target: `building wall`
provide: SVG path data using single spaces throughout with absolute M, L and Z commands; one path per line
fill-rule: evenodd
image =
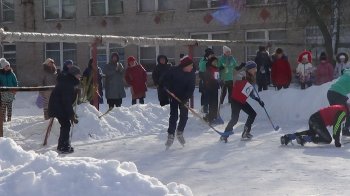
M 305 30 L 296 23 L 288 10 L 292 1 L 288 0 L 288 4 L 269 6 L 254 6 L 242 8 L 238 8 L 240 14 L 240 18 L 236 23 L 229 25 L 223 25 L 214 19 L 206 23 L 205 18 L 218 9 L 189 10 L 189 1 L 185 0 L 174 0 L 175 9 L 170 11 L 162 12 L 153 12 L 141 13 L 137 11 L 138 7 L 137 0 L 130 0 L 124 1 L 124 13 L 116 16 L 89 16 L 89 1 L 76 1 L 76 14 L 74 19 L 70 20 L 45 20 L 43 14 L 43 1 L 39 0 L 29 1 L 15 1 L 15 22 L 11 23 L 1 23 L 1 27 L 8 31 L 28 31 L 52 33 L 71 33 L 90 34 L 144 36 L 171 35 L 180 38 L 190 38 L 191 33 L 210 32 L 229 32 L 229 39 L 236 40 L 245 40 L 246 30 L 263 29 L 287 29 L 287 39 L 282 43 L 278 42 L 271 45 L 270 52 L 275 50 L 278 47 L 282 47 L 286 52 L 290 59 L 291 65 L 296 66 L 296 58 L 299 52 L 303 50 L 307 46 L 302 45 L 305 41 Z M 45 58 L 45 48 L 43 43 L 16 43 L 16 72 L 21 86 L 37 85 L 39 77 L 36 74 Z M 90 44 L 86 43 L 77 43 L 77 63 L 81 68 L 85 68 L 90 57 Z M 246 61 L 246 48 L 244 43 L 236 44 L 230 46 L 233 54 L 239 62 Z M 138 57 L 139 53 L 138 46 L 130 45 L 125 48 L 125 58 L 130 55 Z M 180 62 L 178 58 L 180 53 L 188 53 L 188 47 L 184 46 L 175 46 L 175 51 L 176 63 Z M 257 48 L 259 44 L 249 44 Z M 221 55 L 222 51 L 216 51 L 217 55 Z M 262 17 L 264 13 L 268 13 L 266 18 Z M 24 4 L 20 2 L 35 2 Z M 264 42 L 260 44 L 268 44 Z

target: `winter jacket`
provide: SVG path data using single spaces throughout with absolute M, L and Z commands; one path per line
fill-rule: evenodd
M 346 97 L 348 96 L 346 95 L 350 93 L 350 70 L 345 70 L 343 74 L 343 75 L 340 76 L 335 83 L 332 84 L 329 90 L 336 92 Z
M 342 75 L 342 71 L 345 69 L 350 69 L 350 62 L 343 63 L 339 62 L 337 62 L 335 67 L 334 70 L 334 78 L 337 78 L 341 76 Z
M 274 59 L 271 70 L 271 75 L 272 83 L 277 86 L 282 86 L 289 85 L 291 81 L 292 77 L 292 73 L 290 63 L 289 65 L 288 58 L 284 55 L 279 59 Z
M 126 69 L 125 76 L 125 80 L 127 83 L 127 84 L 131 86 L 132 99 L 136 99 L 143 98 L 145 97 L 145 93 L 147 90 L 147 83 L 146 85 L 147 79 L 147 74 L 145 70 L 142 65 L 138 64 L 138 65 L 131 67 L 130 66 Z
M 208 59 L 204 57 L 202 57 L 199 62 L 199 72 L 205 73 L 204 72 L 206 71 L 206 65 L 208 61 Z
M 93 100 L 93 97 L 96 90 L 93 85 L 93 70 L 92 65 L 90 65 L 84 70 L 81 82 L 83 89 L 84 95 L 83 95 L 86 100 L 91 101 Z M 103 103 L 102 77 L 103 75 L 102 71 L 100 67 L 97 67 L 97 81 L 98 85 L 99 103 Z
M 186 101 L 192 97 L 195 87 L 195 77 L 196 79 L 195 73 L 195 69 L 194 69 L 190 72 L 184 72 L 182 67 L 177 66 L 175 67 L 171 67 L 170 69 L 162 79 L 159 84 L 162 85 L 166 88 L 171 92 L 177 96 L 180 100 L 185 101 Z
M 205 88 L 209 91 L 217 91 L 219 88 L 219 82 L 218 78 L 219 74 L 219 69 L 215 66 L 211 65 L 207 65 L 206 72 L 204 74 L 204 82 Z
M 105 95 L 106 99 L 118 99 L 125 98 L 126 94 L 124 88 L 124 82 L 123 78 L 124 72 L 124 68 L 122 64 L 118 62 L 117 64 L 113 64 L 111 63 L 104 66 L 104 68 L 103 72 L 105 75 Z
M 257 51 L 257 55 L 255 58 L 255 62 L 257 65 L 257 83 L 266 83 L 262 80 L 269 80 L 266 82 L 269 82 L 270 73 L 270 69 L 272 64 L 270 57 L 269 57 L 267 52 L 265 52 L 259 51 L 258 53 Z
M 237 80 L 234 84 L 232 90 L 231 98 L 236 101 L 242 104 L 245 104 L 247 101 L 248 97 L 252 96 L 254 88 L 248 81 L 249 80 Z
M 333 80 L 333 75 L 334 71 L 333 68 L 333 64 L 332 66 L 329 62 L 325 62 L 323 63 L 321 62 L 318 66 L 315 72 L 316 81 L 315 82 L 316 85 L 320 85 L 331 81 Z
M 234 57 L 233 56 L 229 56 L 221 55 L 223 56 L 219 57 L 218 63 L 218 67 L 220 71 L 220 79 L 224 81 L 233 81 L 233 78 L 234 68 L 238 66 L 236 61 Z
M 166 72 L 170 69 L 171 65 L 169 64 L 168 63 L 167 57 L 163 55 L 159 55 L 157 59 L 158 64 L 156 66 L 152 73 L 152 78 L 154 82 L 154 85 L 159 86 L 159 82 L 161 77 L 163 77 Z M 161 59 L 159 58 L 165 58 L 166 60 L 165 64 L 160 64 L 159 60 Z
M 61 76 L 58 80 L 56 85 L 52 92 L 50 97 L 48 110 L 49 112 L 49 116 L 51 117 L 55 117 L 60 118 L 69 119 L 73 118 L 74 114 L 73 105 L 76 99 L 77 95 L 77 89 L 79 84 L 79 80 L 72 75 L 70 74 L 66 74 L 68 75 Z
M 44 64 L 43 65 L 42 74 L 41 72 L 42 77 L 39 83 L 40 86 L 55 86 L 57 82 L 57 71 L 55 66 L 51 66 Z M 45 91 L 41 91 L 38 93 L 42 96 L 43 100 L 43 104 L 45 109 L 47 109 L 50 96 L 52 92 L 52 90 L 47 90 Z
M 304 63 L 299 63 L 296 69 L 296 73 L 298 74 L 299 80 L 302 83 L 310 82 L 312 78 L 311 77 L 314 70 L 314 69 L 311 63 L 303 64 Z
M 15 74 L 12 69 L 11 69 L 7 71 L 6 72 L 3 68 L 0 72 L 0 86 L 5 87 L 17 87 L 18 85 L 17 79 Z M 15 93 L 13 92 L 2 92 L 1 95 L 1 101 L 6 102 L 12 102 L 15 98 Z

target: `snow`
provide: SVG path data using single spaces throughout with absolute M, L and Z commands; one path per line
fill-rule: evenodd
M 280 127 L 280 131 L 274 131 L 263 109 L 253 100 L 249 100 L 258 114 L 252 129 L 253 139 L 247 142 L 239 140 L 247 116 L 242 112 L 238 123 L 234 128 L 234 133 L 226 144 L 219 142 L 219 135 L 190 113 L 184 135 L 187 143 L 184 148 L 176 141 L 169 150 L 165 151 L 169 113 L 169 106 L 159 107 L 155 89 L 149 89 L 145 102 L 148 104 L 131 106 L 130 93 L 123 101 L 122 107 L 113 109 L 110 113 L 100 119 L 98 117 L 101 113 L 88 104 L 82 104 L 77 107 L 79 123 L 73 127 L 72 144 L 75 148 L 75 153 L 63 156 L 58 155 L 55 150 L 59 133 L 59 124 L 55 120 L 47 146 L 42 146 L 43 139 L 48 121 L 44 121 L 42 111 L 35 106 L 36 93 L 24 92 L 18 93 L 14 103 L 13 120 L 4 124 L 5 138 L 0 139 L 0 195 L 61 195 L 65 193 L 71 195 L 220 195 L 350 195 L 346 182 L 350 179 L 350 171 L 348 164 L 350 147 L 345 143 L 342 148 L 335 148 L 333 143 L 328 145 L 307 144 L 303 147 L 298 145 L 280 146 L 279 137 L 284 134 L 308 129 L 308 117 L 319 109 L 328 105 L 326 95 L 331 83 L 320 86 L 313 86 L 305 90 L 294 87 L 277 91 L 272 89 L 259 93 L 274 124 Z M 229 103 L 222 106 L 221 115 L 226 124 L 215 126 L 219 130 L 223 131 L 231 115 Z M 200 96 L 196 88 L 195 95 L 195 110 L 199 110 Z M 106 111 L 108 106 L 104 103 L 99 110 Z

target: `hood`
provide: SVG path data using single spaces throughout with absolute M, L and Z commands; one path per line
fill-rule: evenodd
M 164 55 L 158 55 L 157 59 L 157 63 L 160 64 L 160 60 L 161 58 L 165 58 L 166 61 L 165 64 L 169 63 L 168 62 L 168 58 Z

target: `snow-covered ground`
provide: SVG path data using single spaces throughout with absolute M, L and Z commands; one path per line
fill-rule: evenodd
M 350 178 L 349 160 L 350 145 L 345 145 L 341 148 L 335 148 L 333 143 L 329 145 L 320 145 L 308 144 L 304 147 L 297 145 L 281 146 L 279 140 L 282 134 L 308 129 L 308 117 L 319 109 L 328 105 L 326 93 L 331 83 L 320 86 L 314 86 L 306 90 L 293 88 L 276 91 L 272 89 L 259 93 L 275 125 L 282 128 L 278 131 L 274 131 L 264 111 L 254 100 L 250 100 L 258 115 L 252 129 L 253 141 L 240 141 L 240 136 L 247 116 L 242 112 L 238 123 L 234 128 L 235 134 L 230 137 L 228 143 L 219 142 L 219 136 L 200 120 L 190 114 L 184 134 L 187 142 L 184 148 L 176 141 L 167 152 L 164 145 L 167 135 L 169 107 L 159 107 L 155 89 L 149 89 L 145 102 L 148 104 L 131 106 L 130 94 L 123 101 L 123 107 L 113 109 L 110 113 L 99 120 L 100 113 L 88 104 L 78 105 L 77 110 L 80 123 L 73 127 L 72 144 L 75 148 L 75 153 L 61 157 L 55 153 L 59 131 L 59 124 L 55 120 L 47 147 L 41 146 L 48 121 L 43 120 L 42 111 L 35 106 L 36 93 L 18 93 L 14 104 L 13 121 L 4 124 L 5 139 L 0 139 L 0 195 L 61 195 L 65 193 L 71 195 L 216 195 L 349 195 L 348 182 Z M 229 104 L 225 103 L 220 113 L 226 124 L 215 127 L 223 131 L 231 115 Z M 195 95 L 195 108 L 198 112 L 200 97 L 196 88 Z M 107 104 L 101 106 L 101 111 L 107 111 Z

